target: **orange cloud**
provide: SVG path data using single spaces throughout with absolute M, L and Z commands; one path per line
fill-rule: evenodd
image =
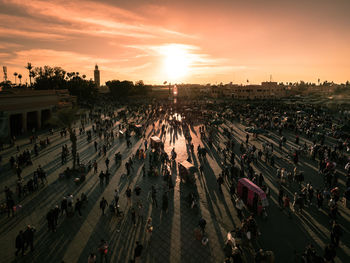
M 23 74 L 25 64 L 29 61 L 38 66 L 46 65 L 61 66 L 70 71 L 80 71 L 92 78 L 94 63 L 98 63 L 101 69 L 101 80 L 116 79 L 126 79 L 135 80 L 142 79 L 146 82 L 163 83 L 165 63 L 171 68 L 169 52 L 169 46 L 174 46 L 182 51 L 187 74 L 181 81 L 194 82 L 243 82 L 247 79 L 257 82 L 268 79 L 271 74 L 278 80 L 298 81 L 302 78 L 306 81 L 314 81 L 318 78 L 344 82 L 348 76 L 350 66 L 348 58 L 350 53 L 347 12 L 349 4 L 344 4 L 342 9 L 335 4 L 320 4 L 315 0 L 299 3 L 282 1 L 279 5 L 270 4 L 279 0 L 271 0 L 264 4 L 259 0 L 246 1 L 224 0 L 215 2 L 205 1 L 200 4 L 194 1 L 157 1 L 139 0 L 136 5 L 133 1 L 37 0 L 28 1 L 16 0 L 0 0 L 0 33 L 2 37 L 0 44 L 1 63 L 9 66 L 9 71 L 17 70 Z M 333 19 L 323 19 L 329 15 Z
M 13 36 L 25 38 L 45 39 L 50 39 L 62 40 L 67 39 L 67 36 L 62 35 L 58 34 L 48 33 L 35 31 L 31 31 L 18 29 L 14 29 L 4 28 L 0 27 L 0 35 L 3 35 L 9 37 L 9 36 Z
M 193 36 L 167 29 L 160 26 L 154 26 L 148 23 L 141 17 L 129 11 L 105 4 L 88 1 L 64 1 L 64 4 L 59 2 L 32 0 L 34 1 L 4 0 L 5 3 L 14 5 L 20 9 L 23 9 L 39 21 L 44 20 L 40 28 L 58 31 L 61 33 L 80 33 L 92 35 L 111 36 L 119 36 L 119 35 L 138 38 L 150 38 L 173 35 L 179 37 L 185 37 L 192 38 Z M 57 22 L 61 21 L 66 24 L 61 25 L 58 22 L 55 27 L 45 22 L 49 19 Z M 28 18 L 15 17 L 10 20 L 16 20 L 17 24 L 21 20 L 28 20 Z M 23 26 L 24 23 L 19 23 Z M 28 27 L 30 24 L 26 24 Z

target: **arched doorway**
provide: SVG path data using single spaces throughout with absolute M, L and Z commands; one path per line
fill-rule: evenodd
M 28 112 L 27 115 L 27 130 L 31 132 L 33 129 L 37 130 L 38 128 L 38 118 L 37 120 L 38 115 L 37 111 L 32 111 L 34 112 Z
M 49 124 L 48 123 L 49 118 L 50 120 L 51 115 L 51 111 L 48 109 L 44 110 L 42 110 L 41 113 L 41 122 L 42 128 L 48 127 Z
M 14 114 L 10 115 L 10 132 L 11 136 L 17 136 L 21 134 L 22 134 L 22 114 Z

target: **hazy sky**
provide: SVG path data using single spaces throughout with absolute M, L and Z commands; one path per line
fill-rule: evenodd
M 100 66 L 102 82 L 112 79 L 143 80 L 147 83 L 162 83 L 166 81 L 174 83 L 207 83 L 224 82 L 245 83 L 248 78 L 251 84 L 270 79 L 270 73 L 274 81 L 297 81 L 301 80 L 317 82 L 317 79 L 339 82 L 344 82 L 350 78 L 350 0 L 246 0 L 242 1 L 228 0 L 171 0 L 120 0 L 98 1 L 0 0 L 0 65 L 8 67 L 9 79 L 14 80 L 13 72 L 22 73 L 24 82 L 28 77 L 28 73 L 24 67 L 28 61 L 35 66 L 62 66 L 66 71 L 77 71 L 92 79 L 95 62 Z

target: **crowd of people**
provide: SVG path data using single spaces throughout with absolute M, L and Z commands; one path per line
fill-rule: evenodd
M 333 262 L 337 254 L 337 247 L 344 232 L 339 223 L 339 206 L 350 202 L 350 181 L 349 138 L 344 128 L 349 121 L 347 115 L 324 108 L 280 103 L 260 103 L 242 104 L 228 103 L 213 105 L 196 101 L 173 104 L 155 102 L 151 105 L 130 103 L 122 110 L 118 111 L 111 105 L 91 111 L 77 122 L 76 132 L 79 138 L 86 138 L 98 155 L 92 159 L 86 160 L 90 171 L 98 176 L 101 188 L 107 186 L 114 175 L 116 169 L 123 169 L 116 164 L 122 160 L 121 154 L 111 152 L 115 143 L 125 143 L 129 149 L 138 141 L 142 141 L 141 146 L 125 158 L 125 179 L 131 178 L 136 172 L 135 165 L 141 166 L 142 177 L 151 176 L 162 176 L 165 182 L 159 187 L 154 185 L 149 189 L 143 189 L 137 184 L 133 190 L 128 185 L 125 191 L 128 213 L 132 225 L 143 224 L 150 243 L 153 230 L 152 217 L 144 222 L 145 208 L 148 201 L 141 198 L 141 191 L 149 192 L 148 197 L 154 209 L 158 208 L 158 192 L 160 192 L 162 213 L 166 216 L 169 205 L 168 193 L 174 189 L 173 168 L 177 166 L 178 153 L 175 147 L 169 154 L 164 150 L 165 136 L 175 137 L 181 133 L 185 136 L 188 162 L 194 164 L 194 158 L 198 158 L 198 175 L 205 178 L 207 163 L 207 154 L 215 154 L 221 171 L 216 177 L 218 191 L 223 195 L 226 187 L 235 203 L 234 208 L 241 223 L 232 233 L 224 246 L 225 262 L 242 262 L 245 256 L 238 240 L 245 240 L 252 244 L 255 250 L 255 262 L 265 262 L 271 256 L 259 247 L 256 241 L 261 236 L 256 218 L 259 214 L 268 217 L 266 206 L 260 214 L 258 201 L 254 206 L 247 205 L 236 190 L 239 179 L 246 178 L 263 190 L 268 198 L 272 192 L 266 176 L 277 189 L 277 205 L 289 218 L 303 214 L 304 209 L 310 209 L 314 206 L 328 213 L 330 238 L 322 256 L 318 253 L 310 243 L 300 257 L 307 263 L 320 262 Z M 36 141 L 30 140 L 34 145 L 33 153 L 27 150 L 9 159 L 10 165 L 17 177 L 16 189 L 18 200 L 39 188 L 39 179 L 43 187 L 47 182 L 47 175 L 41 166 L 31 176 L 25 175 L 28 183 L 23 183 L 22 168 L 32 164 L 31 158 L 39 156 Z M 83 204 L 88 200 L 84 192 L 81 197 L 74 200 L 72 195 L 65 196 L 60 205 L 49 208 L 46 218 L 50 232 L 55 232 L 60 218 L 65 213 L 68 218 L 77 214 L 81 217 Z M 115 196 L 103 197 L 100 201 L 101 214 L 105 215 L 107 207 L 120 216 L 120 189 L 115 189 Z M 5 187 L 7 214 L 14 215 L 16 204 L 14 196 L 9 187 Z M 301 170 L 301 162 L 317 163 L 317 175 L 321 181 Z M 16 253 L 25 251 L 26 232 L 20 232 L 16 240 Z M 72 153 L 64 143 L 61 152 L 61 165 L 66 167 Z M 101 254 L 101 260 L 107 257 L 106 241 L 102 240 L 97 253 Z M 136 263 L 140 258 L 143 246 L 138 240 L 133 259 Z M 236 124 L 252 128 L 238 136 L 235 131 Z M 192 137 L 195 126 L 199 126 L 200 143 L 194 143 Z M 190 193 L 190 208 L 198 206 L 195 195 Z M 161 144 L 153 144 L 149 136 L 160 136 Z M 199 224 L 202 238 L 206 236 L 202 219 Z M 273 176 L 259 170 L 259 166 L 275 172 Z M 95 262 L 97 254 L 93 251 L 89 257 L 89 262 Z M 84 166 L 78 152 L 76 157 L 78 166 Z M 110 153 L 115 154 L 115 163 L 110 162 L 108 157 Z M 67 135 L 67 130 L 58 130 L 62 139 Z M 45 141 L 45 145 L 51 144 L 48 136 Z M 54 136 L 54 130 L 49 130 L 49 136 Z M 345 186 L 341 184 L 339 180 L 345 181 Z M 100 159 L 104 164 L 101 169 Z

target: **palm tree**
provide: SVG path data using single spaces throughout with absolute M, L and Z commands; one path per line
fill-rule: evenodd
M 28 62 L 26 67 L 24 68 L 28 69 L 29 73 L 30 81 L 30 87 L 32 85 L 31 82 L 32 75 L 31 72 L 32 68 L 33 68 L 30 62 Z
M 22 75 L 20 73 L 18 76 L 20 82 L 20 86 L 21 84 Z
M 82 78 L 85 79 L 86 77 L 86 75 L 82 75 Z
M 78 118 L 78 109 L 76 108 L 65 108 L 56 112 L 49 121 L 50 124 L 56 125 L 62 128 L 66 128 L 67 129 L 70 136 L 71 145 L 72 149 L 73 164 L 73 168 L 74 170 L 76 165 L 77 143 L 77 138 L 73 126 L 75 122 Z
M 13 75 L 15 76 L 15 85 L 17 85 L 16 81 L 17 79 L 18 73 L 16 72 L 15 71 Z
M 31 78 L 33 78 L 34 79 L 36 74 L 35 73 L 33 70 L 29 72 L 30 82 L 30 86 L 31 84 Z

